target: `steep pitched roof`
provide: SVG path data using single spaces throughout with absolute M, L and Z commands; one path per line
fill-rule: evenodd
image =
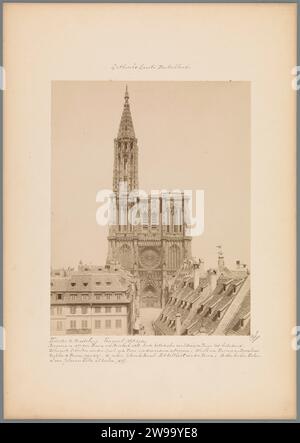
M 155 327 L 159 334 L 168 335 L 174 335 L 176 314 L 180 313 L 181 325 L 181 334 L 196 335 L 203 334 L 207 335 L 214 334 L 222 330 L 221 335 L 249 335 L 250 331 L 250 298 L 249 273 L 247 269 L 235 270 L 231 270 L 224 268 L 218 277 L 216 286 L 212 292 L 209 280 L 209 273 L 199 279 L 199 285 L 194 290 L 193 279 L 193 271 L 192 266 L 186 265 L 183 273 L 183 269 L 179 270 L 170 287 L 171 291 L 169 301 L 158 318 L 154 323 Z

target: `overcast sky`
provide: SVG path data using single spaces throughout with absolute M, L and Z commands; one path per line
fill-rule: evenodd
M 128 82 L 131 111 L 139 149 L 139 180 L 141 189 L 173 189 L 190 190 L 203 189 L 205 194 L 205 227 L 203 236 L 194 238 L 192 242 L 192 255 L 202 258 L 208 267 L 215 266 L 217 258 L 216 245 L 222 245 L 226 263 L 230 266 L 238 259 L 250 265 L 250 82 Z M 113 140 L 116 136 L 123 107 L 125 82 L 52 82 L 52 267 L 77 266 L 78 262 L 101 264 L 105 263 L 107 251 L 107 228 L 96 225 L 96 195 L 99 189 L 112 189 L 113 157 Z

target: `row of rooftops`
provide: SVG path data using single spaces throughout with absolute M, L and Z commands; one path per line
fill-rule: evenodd
M 185 261 L 169 285 L 167 304 L 158 318 L 154 323 L 155 332 L 160 335 L 208 335 L 215 334 L 221 331 L 219 335 L 250 335 L 250 277 L 248 268 L 237 263 L 237 269 L 229 270 L 221 259 L 218 269 L 211 269 L 204 271 L 203 262 L 191 259 Z
M 112 293 L 119 292 L 126 292 L 131 289 L 133 281 L 132 275 L 121 267 L 117 262 L 112 262 L 104 266 L 86 265 L 79 263 L 77 271 L 72 268 L 51 270 L 51 292 L 98 292 Z

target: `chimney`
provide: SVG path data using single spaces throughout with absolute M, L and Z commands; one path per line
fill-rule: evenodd
M 221 253 L 221 255 L 219 255 L 218 262 L 218 268 L 220 272 L 222 272 L 224 268 L 225 264 L 224 261 L 224 257 Z
M 205 262 L 200 259 L 199 260 L 199 265 L 200 273 L 200 277 L 205 277 L 206 275 L 204 263 Z
M 236 260 L 236 269 L 240 269 L 240 260 Z
M 178 313 L 176 315 L 175 321 L 175 325 L 176 335 L 180 335 L 181 329 L 181 315 L 182 314 Z
M 199 263 L 195 263 L 193 264 L 194 276 L 194 283 L 193 287 L 195 291 L 199 285 L 200 273 L 200 265 Z
M 216 287 L 217 283 L 217 272 L 214 270 L 210 270 L 209 273 L 209 281 L 210 291 L 213 292 Z

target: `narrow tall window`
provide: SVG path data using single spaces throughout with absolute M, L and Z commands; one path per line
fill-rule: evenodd
M 70 323 L 70 329 L 76 329 L 76 320 L 71 320 Z
M 63 327 L 63 322 L 61 321 L 57 321 L 56 325 L 57 327 L 56 326 L 57 331 L 62 331 Z
M 101 320 L 95 320 L 95 329 L 100 329 L 101 327 Z
M 87 329 L 88 327 L 88 321 L 86 320 L 82 320 L 81 325 L 82 329 Z

